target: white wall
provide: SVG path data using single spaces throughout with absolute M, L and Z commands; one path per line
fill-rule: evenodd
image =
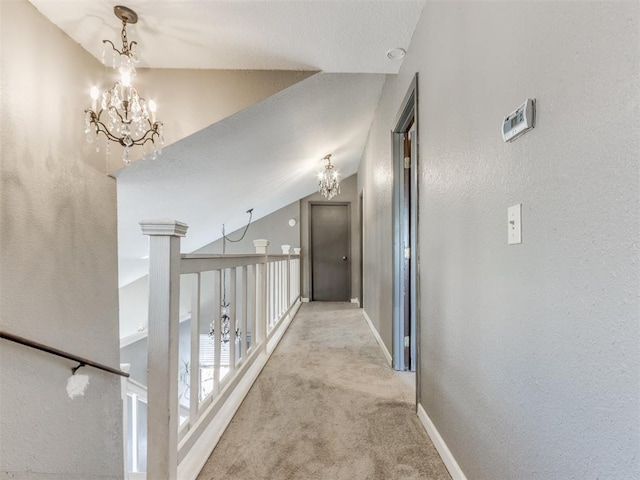
M 636 121 L 640 113 L 640 5 L 636 2 L 427 2 L 399 76 L 389 76 L 375 117 L 359 174 L 360 186 L 365 188 L 365 307 L 387 345 L 391 347 L 391 197 L 392 177 L 390 131 L 411 80 L 419 72 L 419 131 L 421 323 L 420 395 L 422 404 L 468 479 L 637 479 L 640 475 L 640 348 L 639 259 L 640 135 Z M 529 96 L 538 99 L 538 124 L 534 130 L 512 144 L 503 144 L 500 133 L 501 119 Z M 523 203 L 523 244 L 507 246 L 507 206 Z
M 84 143 L 85 88 L 102 70 L 99 63 L 44 18 L 25 0 L 8 0 L 0 5 L 1 65 L 0 156 L 0 329 L 118 368 L 118 309 L 115 180 L 106 176 L 104 156 L 91 151 Z M 0 477 L 16 479 L 115 479 L 123 477 L 120 377 L 89 368 L 78 371 L 91 377 L 84 397 L 70 400 L 65 387 L 75 363 L 0 339 Z

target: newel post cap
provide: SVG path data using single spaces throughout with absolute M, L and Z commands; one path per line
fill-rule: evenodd
M 256 248 L 256 253 L 261 254 L 266 254 L 267 246 L 269 245 L 269 241 L 266 239 L 255 239 L 257 240 L 253 240 L 254 247 Z
M 289 254 L 291 246 L 289 245 L 281 245 L 282 250 L 283 254 Z
M 293 250 L 295 255 L 299 255 L 301 251 L 301 248 L 299 247 L 295 247 Z
M 177 236 L 181 237 L 185 236 L 188 228 L 187 224 L 175 220 L 167 219 L 151 219 L 147 220 L 143 220 L 139 222 L 144 235 L 157 236 Z

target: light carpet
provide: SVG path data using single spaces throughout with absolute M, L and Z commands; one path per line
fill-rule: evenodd
M 415 414 L 415 393 L 410 373 L 395 372 L 387 364 L 360 310 L 350 303 L 313 303 L 303 305 L 276 350 L 256 381 L 198 477 L 199 480 L 230 479 L 235 480 L 284 479 L 355 480 L 409 480 L 420 479 L 451 480 L 447 470 Z

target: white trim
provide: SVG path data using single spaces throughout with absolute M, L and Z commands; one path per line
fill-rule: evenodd
M 217 401 L 207 407 L 207 412 L 219 407 L 215 416 L 178 465 L 178 479 L 196 479 L 238 409 L 273 352 L 278 343 L 288 328 L 300 307 L 301 302 L 296 301 L 287 316 L 272 332 L 272 337 L 265 341 L 265 348 L 263 352 L 259 352 L 258 356 L 222 405 L 217 405 Z M 204 413 L 200 418 L 201 422 L 206 421 L 208 413 Z
M 157 236 L 173 236 L 184 237 L 188 229 L 188 225 L 184 223 L 170 219 L 163 218 L 159 219 L 153 219 L 143 220 L 139 222 L 144 235 Z
M 393 365 L 392 361 L 392 357 L 383 341 L 382 340 L 378 332 L 374 326 L 371 320 L 364 309 L 362 309 L 362 313 L 370 328 L 373 335 L 380 347 L 390 367 Z
M 310 301 L 311 300 L 307 297 L 301 297 L 301 302 L 304 303 L 309 303 Z
M 356 297 L 350 299 L 350 303 L 357 304 L 359 304 L 359 299 Z
M 453 480 L 467 480 L 465 475 L 433 423 L 420 403 L 417 407 L 417 415 L 426 431 L 440 455 Z

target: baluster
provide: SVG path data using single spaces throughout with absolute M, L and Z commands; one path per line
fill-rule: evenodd
M 256 330 L 257 308 L 257 266 L 255 265 L 248 266 L 248 272 L 250 276 L 248 280 L 248 286 L 249 290 L 247 296 L 248 302 L 247 311 L 250 316 L 247 321 L 251 326 L 251 334 L 250 343 L 247 349 L 247 351 L 255 346 L 256 340 Z
M 248 277 L 247 279 L 248 270 L 247 266 L 243 266 L 241 270 L 241 290 L 242 300 L 240 304 L 240 309 L 239 313 L 240 317 L 240 330 L 241 334 L 240 339 L 240 348 L 239 353 L 240 357 L 243 361 L 246 359 L 247 331 L 247 322 L 248 300 Z
M 189 421 L 190 427 L 194 425 L 198 418 L 198 414 L 200 395 L 200 319 L 201 283 L 201 273 L 197 273 L 192 276 L 191 320 L 190 330 L 191 336 L 190 365 L 190 400 Z
M 286 309 L 288 310 L 291 306 L 291 297 L 292 299 L 291 292 L 291 260 L 289 252 L 288 254 L 286 264 Z
M 214 317 L 213 321 L 214 325 L 214 334 L 213 338 L 214 350 L 214 364 L 213 369 L 214 374 L 213 383 L 213 396 L 218 395 L 220 388 L 221 349 L 222 342 L 221 341 L 221 270 L 215 270 L 214 273 L 213 306 L 213 313 Z
M 256 347 L 266 339 L 267 325 L 267 263 L 266 250 L 269 243 L 268 240 L 260 239 L 253 242 L 256 249 L 256 253 L 266 255 L 256 266 L 256 327 L 255 331 L 256 339 L 255 343 Z M 263 345 L 266 347 L 266 341 Z
M 229 307 L 229 351 L 229 374 L 231 375 L 234 373 L 236 365 L 236 324 L 237 326 L 236 317 L 236 267 L 229 269 L 229 284 L 228 289 L 229 295 L 228 299 Z

